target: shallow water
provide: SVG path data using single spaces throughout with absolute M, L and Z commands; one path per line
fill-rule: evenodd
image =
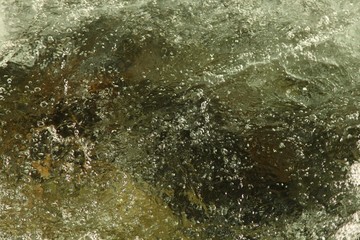
M 359 104 L 359 4 L 354 1 L 321 1 L 299 0 L 288 3 L 284 1 L 240 1 L 144 1 L 45 1 L 3 1 L 0 22 L 0 171 L 0 237 L 7 239 L 359 239 L 359 157 L 360 153 Z

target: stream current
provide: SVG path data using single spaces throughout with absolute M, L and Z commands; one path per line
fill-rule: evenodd
M 200 1 L 144 0 L 113 0 L 104 2 L 97 0 L 1 0 L 0 13 L 0 238 L 5 239 L 353 239 L 360 239 L 360 123 L 359 119 L 360 57 L 360 3 L 350 0 L 315 1 L 311 0 L 204 0 Z

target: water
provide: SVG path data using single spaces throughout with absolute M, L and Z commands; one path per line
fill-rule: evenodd
M 359 239 L 359 161 L 360 149 L 358 76 L 359 72 L 359 3 L 352 1 L 243 1 L 131 1 L 33 1 L 3 1 L 0 22 L 0 158 L 1 162 L 0 207 L 0 236 L 5 239 Z

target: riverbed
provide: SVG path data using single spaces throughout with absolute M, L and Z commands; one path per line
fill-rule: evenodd
M 360 235 L 360 164 L 359 83 L 360 51 L 359 38 L 360 4 L 353 0 L 329 1 L 296 0 L 291 2 L 284 1 L 206 0 L 202 1 L 142 0 L 113 0 L 105 2 L 94 0 L 26 1 L 0 1 L 0 237 L 7 239 L 358 239 Z

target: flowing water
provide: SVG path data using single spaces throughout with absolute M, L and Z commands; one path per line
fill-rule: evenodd
M 322 1 L 306 0 L 204 0 L 198 1 L 148 0 L 1 0 L 0 12 L 0 239 L 353 239 L 360 239 L 360 123 L 359 119 L 360 95 L 360 2 L 351 0 Z

